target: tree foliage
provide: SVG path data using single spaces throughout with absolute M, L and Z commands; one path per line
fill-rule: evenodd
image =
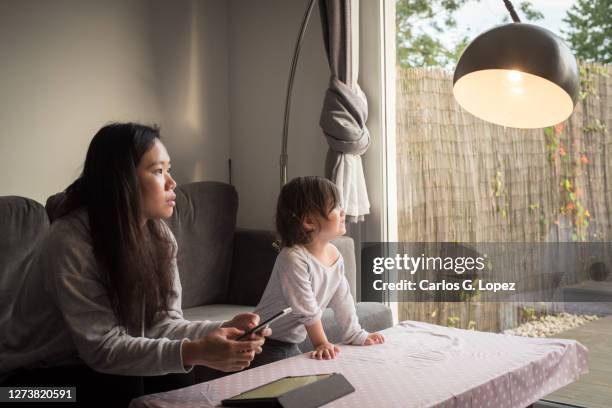
M 562 31 L 566 38 L 576 57 L 587 62 L 612 63 L 612 0 L 578 0 L 568 11 L 564 20 L 570 28 L 566 31 Z
M 404 67 L 429 67 L 434 66 L 452 68 L 471 39 L 465 34 L 460 34 L 463 30 L 458 30 L 457 22 L 454 15 L 464 4 L 471 2 L 477 2 L 481 0 L 396 0 L 396 35 L 397 63 Z M 543 15 L 533 8 L 530 1 L 522 1 L 517 7 L 523 20 L 529 21 L 541 19 Z M 440 40 L 441 34 L 447 32 L 454 34 L 455 40 L 451 45 L 445 44 Z M 506 17 L 502 22 L 508 22 L 510 17 Z M 502 1 L 499 6 L 505 10 Z

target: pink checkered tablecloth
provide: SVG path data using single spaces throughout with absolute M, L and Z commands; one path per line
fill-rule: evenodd
M 216 380 L 169 392 L 149 395 L 133 400 L 129 408 L 194 408 L 219 406 L 221 400 L 285 376 L 338 372 L 342 373 L 357 391 L 325 405 L 329 407 L 498 407 L 502 408 L 525 407 L 558 389 L 578 379 L 580 375 L 588 372 L 586 347 L 573 340 L 542 338 L 529 338 L 450 328 L 413 321 L 405 321 L 383 332 L 386 338 L 386 344 L 365 347 L 355 346 L 341 346 L 341 353 L 335 360 L 319 361 L 308 358 L 306 354 L 238 373 Z

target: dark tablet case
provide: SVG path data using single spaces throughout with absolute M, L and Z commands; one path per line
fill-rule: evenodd
M 249 400 L 234 400 L 228 399 L 221 401 L 224 406 L 272 407 L 293 408 L 315 408 L 323 405 L 355 391 L 354 387 L 350 384 L 342 374 L 338 373 L 334 373 L 329 377 L 301 387 L 277 397 L 264 400 L 259 400 L 255 399 Z

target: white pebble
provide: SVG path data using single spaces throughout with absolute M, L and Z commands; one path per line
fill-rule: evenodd
M 599 317 L 595 315 L 574 315 L 564 312 L 557 315 L 550 315 L 542 316 L 537 320 L 527 322 L 513 329 L 505 330 L 505 334 L 515 335 L 529 337 L 543 337 L 552 336 L 564 331 L 581 326 L 591 321 L 599 319 Z

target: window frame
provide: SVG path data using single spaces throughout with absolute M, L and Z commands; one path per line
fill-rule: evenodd
M 395 0 L 360 0 L 359 31 L 360 42 L 359 47 L 359 83 L 368 98 L 369 114 L 367 122 L 371 137 L 371 146 L 364 156 L 364 170 L 371 207 L 370 215 L 366 216 L 361 236 L 363 242 L 396 242 L 398 238 L 397 211 L 395 125 L 395 54 Z M 384 300 L 392 310 L 394 323 L 398 323 L 398 308 L 396 302 L 389 302 L 389 296 L 385 293 Z M 360 290 L 360 279 L 358 279 L 358 293 Z M 357 257 L 359 263 L 359 253 Z

